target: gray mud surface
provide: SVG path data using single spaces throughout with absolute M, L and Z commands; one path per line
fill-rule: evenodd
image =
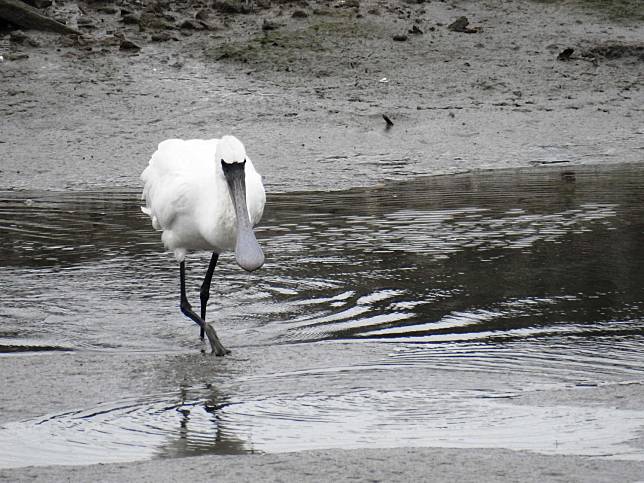
M 0 350 L 0 443 L 5 450 L 0 480 L 13 481 L 299 481 L 638 481 L 644 479 L 641 296 L 628 282 L 640 278 L 638 230 L 637 186 L 626 181 L 640 179 L 644 145 L 641 84 L 644 29 L 641 2 L 437 2 L 257 2 L 252 13 L 209 11 L 194 23 L 201 8 L 189 2 L 144 8 L 133 2 L 111 11 L 104 3 L 63 3 L 51 13 L 88 33 L 78 38 L 28 31 L 27 38 L 0 36 L 0 181 L 3 215 L 25 232 L 4 230 Z M 222 262 L 219 295 L 240 291 L 217 301 L 233 356 L 221 359 L 203 354 L 194 330 L 176 311 L 174 264 L 162 254 L 158 238 L 135 213 L 139 174 L 159 141 L 171 137 L 215 137 L 230 132 L 241 138 L 266 183 L 270 207 L 260 241 L 281 256 L 288 269 L 268 263 L 264 275 L 241 276 L 229 261 Z M 409 236 L 405 207 L 393 204 L 401 218 L 389 220 L 386 209 L 398 183 L 424 221 L 423 235 L 434 241 L 436 217 L 446 216 L 447 238 L 459 241 L 429 254 L 431 273 L 440 283 L 459 273 L 452 293 L 434 293 L 448 325 L 468 311 L 488 330 L 484 309 L 515 301 L 522 316 L 537 317 L 530 304 L 543 303 L 545 333 L 514 336 L 511 330 L 499 340 L 466 343 L 469 332 L 450 326 L 445 331 L 457 346 L 398 345 L 374 334 L 421 322 L 403 295 L 420 281 L 400 275 L 398 262 L 412 266 L 419 260 L 400 255 L 398 239 L 389 238 L 376 270 L 361 265 L 368 247 L 347 248 L 343 238 L 352 225 L 375 235 L 382 220 Z M 512 285 L 524 298 L 499 292 L 479 307 L 460 305 L 463 285 L 487 293 L 465 273 L 486 249 L 462 234 L 496 232 L 499 223 L 510 243 L 499 248 L 506 259 L 532 268 L 532 256 L 574 258 L 576 251 L 602 256 L 583 235 L 598 233 L 609 256 L 599 266 L 612 271 L 611 260 L 625 259 L 596 292 L 561 273 L 554 279 L 580 298 L 544 297 L 542 285 Z M 495 174 L 413 185 L 417 177 L 512 168 L 498 192 L 500 199 L 523 182 L 518 167 L 544 170 L 546 194 L 526 210 L 551 229 L 522 252 L 510 244 L 527 227 L 487 198 L 484 205 L 498 217 L 476 221 L 479 199 L 458 200 L 494 184 Z M 415 405 L 418 400 L 434 401 L 425 417 L 436 431 L 435 443 L 414 432 L 414 419 L 398 413 L 398 427 L 369 441 L 347 430 L 350 445 L 334 434 L 315 433 L 327 447 L 279 422 L 299 417 L 317 431 L 328 417 L 341 428 L 355 423 L 367 435 L 376 427 L 352 419 Z M 309 193 L 322 214 L 329 203 L 328 190 L 344 190 L 347 206 L 331 204 L 327 216 L 345 224 L 293 222 Z M 480 424 L 475 445 L 455 432 L 445 436 L 443 414 L 460 417 L 459 405 Z M 161 438 L 128 452 L 118 435 L 139 430 L 149 415 L 157 419 Z M 540 242 L 556 248 L 559 238 L 576 241 L 569 251 L 539 251 Z M 68 446 L 79 426 L 88 435 L 87 448 Z M 471 33 L 449 30 L 448 25 L 466 15 Z M 318 240 L 300 234 L 326 224 L 332 229 Z M 530 189 L 507 202 L 515 210 L 535 192 Z M 621 244 L 610 236 L 627 228 L 634 237 Z M 610 186 L 618 180 L 630 196 L 613 196 Z M 351 205 L 365 207 L 357 221 L 344 211 Z M 195 260 L 192 284 L 196 286 L 204 260 Z M 112 464 L 100 449 L 104 441 L 116 454 Z M 419 192 L 441 192 L 425 206 Z M 215 427 L 208 417 L 213 407 L 222 413 Z M 529 446 L 516 443 L 534 428 Z M 550 439 L 558 429 L 570 440 Z M 302 246 L 316 253 L 300 259 Z M 39 230 L 47 230 L 49 240 L 39 241 Z M 602 280 L 601 269 L 585 272 Z M 394 121 L 388 130 L 382 114 Z
M 636 2 L 593 8 L 593 2 L 454 2 L 411 3 L 399 2 L 362 2 L 358 10 L 350 6 L 357 2 L 315 2 L 304 8 L 290 2 L 244 15 L 213 12 L 208 31 L 176 28 L 187 17 L 195 17 L 195 7 L 176 8 L 163 14 L 138 9 L 139 24 L 123 23 L 123 14 L 103 12 L 90 3 L 83 9 L 88 15 L 66 13 L 75 22 L 87 17 L 96 26 L 80 39 L 29 33 L 38 47 L 5 39 L 5 62 L 0 65 L 2 186 L 6 189 L 84 189 L 92 187 L 137 186 L 140 171 L 160 140 L 170 137 L 215 137 L 230 131 L 242 139 L 271 191 L 344 188 L 418 176 L 547 163 L 625 163 L 642 161 L 642 7 Z M 467 16 L 476 33 L 451 32 L 447 27 L 459 16 Z M 140 51 L 120 50 L 123 35 L 142 47 Z M 556 59 L 567 47 L 575 50 L 567 61 Z M 175 19 L 172 30 L 160 22 L 159 17 Z M 387 130 L 382 114 L 394 121 L 394 128 Z M 178 40 L 155 41 L 162 32 Z M 307 18 L 291 18 L 295 10 L 305 11 Z M 265 21 L 273 23 L 275 30 L 262 30 Z M 393 41 L 398 34 L 406 34 L 407 41 Z
M 0 471 L 0 477 L 10 481 L 97 481 L 114 482 L 131 481 L 154 482 L 187 481 L 218 481 L 225 478 L 231 481 L 304 482 L 331 481 L 374 481 L 499 482 L 506 481 L 539 482 L 588 482 L 641 481 L 644 468 L 643 463 L 606 461 L 576 457 L 549 457 L 535 454 L 497 450 L 470 450 L 411 448 L 396 448 L 377 450 L 344 450 L 304 452 L 289 454 L 246 456 L 242 458 L 231 456 L 204 456 L 172 460 L 162 460 L 124 465 L 106 465 L 29 468 L 18 471 Z

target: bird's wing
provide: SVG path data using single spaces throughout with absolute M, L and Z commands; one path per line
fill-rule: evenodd
M 195 189 L 204 178 L 209 175 L 214 168 L 214 147 L 216 141 L 168 139 L 160 143 L 157 150 L 152 156 L 148 165 L 141 175 L 144 185 L 142 196 L 146 203 L 146 207 L 141 210 L 151 217 L 154 228 L 162 230 L 170 229 L 177 215 L 191 212 L 197 202 L 199 190 Z

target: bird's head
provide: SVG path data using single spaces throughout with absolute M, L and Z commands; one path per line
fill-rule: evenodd
M 246 199 L 246 178 L 245 174 L 246 154 L 244 146 L 236 137 L 228 135 L 222 137 L 218 142 L 215 153 L 215 162 L 220 165 L 228 186 L 230 197 L 235 210 L 237 227 L 237 236 L 235 250 L 235 257 L 239 266 L 248 271 L 253 271 L 261 267 L 264 262 L 264 255 L 255 237 L 249 217 Z
M 241 141 L 234 136 L 230 135 L 226 135 L 221 138 L 217 144 L 215 155 L 216 162 L 224 164 L 244 163 L 246 159 L 246 151 L 244 146 Z

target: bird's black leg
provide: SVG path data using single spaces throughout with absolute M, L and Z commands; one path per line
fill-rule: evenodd
M 213 352 L 218 356 L 224 356 L 230 352 L 222 345 L 213 327 L 207 323 L 194 312 L 186 296 L 185 281 L 185 263 L 183 260 L 180 264 L 180 286 L 181 294 L 180 307 L 183 314 L 198 324 L 205 333 L 209 340 Z
M 205 277 L 201 286 L 200 292 L 201 310 L 201 318 L 204 322 L 206 319 L 206 315 L 207 303 L 209 299 L 210 295 L 210 289 L 212 277 L 218 260 L 219 254 L 215 252 L 213 252 Z M 201 339 L 204 339 L 204 330 L 202 326 L 200 334 Z

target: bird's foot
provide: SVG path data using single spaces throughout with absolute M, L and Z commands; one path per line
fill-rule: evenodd
M 219 339 L 214 329 L 210 323 L 204 322 L 203 325 L 204 331 L 210 343 L 213 353 L 217 356 L 224 356 L 231 353 L 231 351 L 225 348 Z

